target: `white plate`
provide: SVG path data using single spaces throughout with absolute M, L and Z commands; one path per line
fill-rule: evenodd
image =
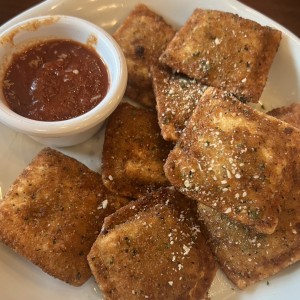
M 263 25 L 268 25 L 283 31 L 283 39 L 271 69 L 268 82 L 261 99 L 267 109 L 294 102 L 300 101 L 300 41 L 297 37 L 280 25 L 257 12 L 234 0 L 171 0 L 157 1 L 146 0 L 142 1 L 176 27 L 181 26 L 196 7 L 229 11 L 258 22 Z M 90 300 L 103 299 L 92 277 L 84 286 L 78 288 L 72 287 L 49 276 L 4 245 L 0 243 L 0 300 L 49 300 Z M 119 26 L 138 0 L 48 0 L 16 17 L 2 26 L 0 32 L 19 21 L 29 17 L 48 14 L 64 14 L 76 16 L 89 20 L 104 28 L 111 33 Z M 262 299 L 267 300 L 296 299 L 300 294 L 300 264 L 298 263 L 269 279 L 255 285 L 242 292 L 233 287 L 219 271 L 211 290 L 213 300 L 236 299 Z M 25 136 L 14 132 L 0 124 L 0 196 L 6 192 L 9 186 L 22 170 L 38 152 L 43 147 Z M 89 141 L 79 146 L 58 150 L 78 159 L 94 170 L 99 170 L 103 136 L 103 130 Z

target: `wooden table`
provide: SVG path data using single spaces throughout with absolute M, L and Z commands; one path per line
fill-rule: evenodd
M 271 18 L 279 23 L 288 29 L 299 37 L 300 37 L 300 0 L 241 0 L 239 1 L 253 8 Z
M 281 24 L 300 37 L 300 0 L 239 0 L 249 6 L 259 11 Z M 0 0 L 0 24 L 2 24 L 16 15 L 25 10 L 41 2 L 41 0 Z

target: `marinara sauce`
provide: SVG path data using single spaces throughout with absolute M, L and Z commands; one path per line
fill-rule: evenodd
M 3 88 L 4 96 L 8 104 L 13 111 L 20 115 L 31 119 L 43 121 L 57 121 L 70 119 L 86 113 L 97 105 L 105 96 L 108 90 L 109 82 L 107 70 L 102 60 L 95 51 L 82 44 L 68 40 L 52 40 L 39 43 L 32 46 L 21 53 L 15 54 L 5 74 L 3 82 Z

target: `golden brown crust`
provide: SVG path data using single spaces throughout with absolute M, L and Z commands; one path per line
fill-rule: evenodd
M 284 202 L 277 227 L 274 233 L 270 235 L 260 234 L 238 223 L 231 220 L 225 215 L 199 203 L 199 213 L 206 226 L 211 247 L 218 261 L 221 268 L 231 281 L 237 286 L 242 289 L 256 282 L 267 278 L 277 273 L 292 264 L 300 260 L 300 192 L 298 186 Z
M 259 232 L 271 234 L 276 229 L 281 200 L 290 192 L 292 184 L 292 178 L 295 174 L 293 161 L 294 153 L 299 153 L 299 131 L 286 123 L 251 108 L 224 92 L 213 88 L 207 88 L 199 104 L 192 115 L 186 128 L 175 147 L 168 156 L 165 166 L 165 173 L 170 182 L 184 194 L 209 206 L 220 212 L 226 213 L 231 218 L 253 227 Z
M 134 85 L 127 84 L 125 95 L 136 102 L 137 102 L 146 106 L 154 108 L 156 102 L 154 93 L 152 87 L 143 88 L 139 88 L 132 86 Z
M 92 171 L 74 159 L 64 155 L 50 148 L 45 148 L 38 154 L 12 185 L 0 205 L 0 237 L 3 242 L 44 270 L 49 274 L 70 284 L 77 286 L 82 285 L 91 275 L 86 257 L 101 228 L 104 218 L 128 202 L 124 199 L 113 199 L 101 183 L 101 175 Z
M 165 21 L 163 18 L 152 11 L 146 6 L 138 3 L 119 29 L 115 32 L 114 37 L 122 49 L 127 61 L 128 71 L 128 87 L 125 94 L 131 99 L 147 106 L 155 107 L 155 99 L 151 84 L 150 71 L 150 66 L 157 63 L 159 57 L 169 41 L 171 40 L 175 33 L 174 29 L 169 25 Z
M 88 260 L 95 278 L 106 299 L 139 299 L 143 298 L 156 299 L 201 299 L 205 297 L 216 272 L 216 265 L 213 257 L 200 230 L 196 207 L 196 202 L 190 200 L 172 189 L 162 188 L 120 209 L 106 219 L 101 233 L 94 244 L 88 256 Z
M 158 187 L 169 184 L 164 174 L 163 165 L 172 145 L 163 140 L 160 134 L 156 113 L 149 109 L 137 108 L 127 103 L 122 103 L 110 117 L 106 128 L 102 160 L 102 176 L 105 186 L 110 190 L 118 194 L 132 198 L 136 198 Z
M 268 114 L 284 121 L 294 126 L 299 129 L 300 129 L 300 103 L 294 103 L 287 106 L 279 107 L 272 110 L 267 113 Z
M 151 73 L 156 100 L 156 106 L 158 115 L 158 119 L 162 135 L 165 140 L 172 141 L 176 141 L 179 137 L 193 111 L 207 87 L 204 85 L 181 74 L 176 74 L 169 69 L 158 65 L 153 65 L 151 68 Z
M 160 58 L 161 62 L 166 64 L 172 68 L 200 81 L 204 84 L 222 89 L 232 93 L 241 100 L 245 102 L 258 102 L 266 82 L 269 70 L 280 43 L 281 37 L 281 32 L 259 24 L 253 21 L 245 19 L 231 13 L 212 10 L 208 10 L 196 9 L 188 20 L 168 45 L 166 49 Z

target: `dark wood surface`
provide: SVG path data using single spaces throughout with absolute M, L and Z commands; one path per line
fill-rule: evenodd
M 239 1 L 249 6 L 271 18 L 279 23 L 288 29 L 299 37 L 300 37 L 300 0 L 241 0 Z
M 0 0 L 0 23 L 1 25 L 10 19 L 22 12 L 32 7 L 37 4 L 43 2 L 40 0 Z
M 300 37 L 300 0 L 239 0 L 249 6 L 261 12 L 279 23 L 287 28 L 299 37 Z M 2 24 L 16 15 L 25 10 L 41 2 L 41 0 L 0 0 L 0 24 Z

